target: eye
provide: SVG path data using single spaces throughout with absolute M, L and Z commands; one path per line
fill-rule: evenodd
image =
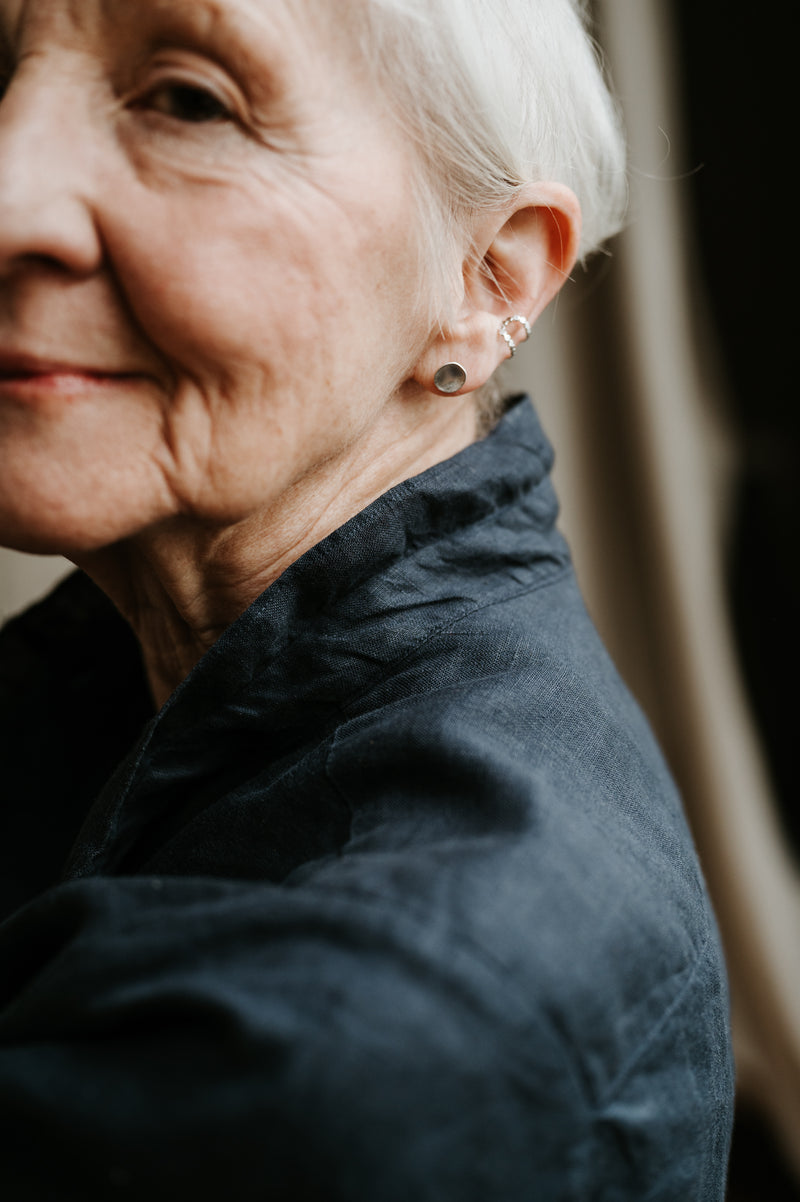
M 212 92 L 202 87 L 186 83 L 164 83 L 152 90 L 136 105 L 182 122 L 195 124 L 227 122 L 233 120 L 233 114 L 226 104 Z

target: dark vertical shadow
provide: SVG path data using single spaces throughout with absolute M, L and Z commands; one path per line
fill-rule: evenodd
M 772 777 L 780 819 L 791 849 L 800 856 L 800 801 L 796 731 L 800 709 L 800 572 L 800 416 L 795 362 L 800 333 L 792 328 L 795 271 L 790 257 L 796 244 L 792 160 L 795 154 L 791 112 L 784 99 L 788 81 L 780 66 L 780 43 L 791 35 L 785 13 L 776 21 L 738 0 L 674 0 L 690 157 L 699 168 L 690 181 L 699 263 L 719 343 L 728 393 L 743 452 L 727 546 L 728 590 L 744 675 Z M 727 1202 L 799 1202 L 800 1186 L 788 1168 L 765 1117 L 756 1106 L 740 1099 L 734 1131 Z
M 701 166 L 691 180 L 697 245 L 743 452 L 728 554 L 730 596 L 744 672 L 775 786 L 783 826 L 793 849 L 800 854 L 800 791 L 798 787 L 797 726 L 800 715 L 800 569 L 800 419 L 796 360 L 800 334 L 793 326 L 795 274 L 792 260 L 797 241 L 792 160 L 796 154 L 792 113 L 785 96 L 791 84 L 781 70 L 780 44 L 791 35 L 785 14 L 776 20 L 737 0 L 675 0 L 691 161 Z
M 729 1181 L 725 1202 L 799 1202 L 800 1189 L 784 1164 L 781 1153 L 768 1126 L 756 1110 L 740 1105 L 736 1117 L 729 1170 Z

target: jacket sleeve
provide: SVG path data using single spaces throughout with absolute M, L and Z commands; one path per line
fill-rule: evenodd
M 582 1197 L 573 1178 L 586 1154 L 584 1120 L 572 1069 L 552 1027 L 526 1015 L 524 1037 L 511 1052 L 506 1028 L 481 1000 L 499 993 L 485 982 L 472 989 L 480 965 L 436 962 L 426 951 L 424 928 L 404 914 L 388 915 L 368 895 L 187 878 L 85 879 L 59 887 L 25 908 L 0 928 L 3 997 L 0 1024 L 0 1188 L 13 1202 L 107 1202 L 111 1199 L 348 1200 L 355 1202 L 487 1202 L 530 1202 L 531 1180 L 540 1199 Z M 505 1010 L 522 1034 L 522 1018 L 508 998 Z

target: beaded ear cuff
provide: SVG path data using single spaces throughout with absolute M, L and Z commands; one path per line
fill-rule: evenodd
M 509 358 L 513 358 L 516 352 L 518 344 L 508 332 L 508 326 L 514 324 L 521 326 L 525 333 L 525 342 L 531 336 L 531 326 L 527 319 L 521 315 L 514 315 L 505 319 L 501 324 L 498 330 L 498 336 L 505 341 L 509 349 Z

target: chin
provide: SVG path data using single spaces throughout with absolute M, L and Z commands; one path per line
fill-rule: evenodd
M 101 544 L 96 544 L 74 533 L 68 536 L 63 532 L 21 523 L 10 523 L 0 520 L 0 546 L 11 550 L 33 555 L 50 556 L 61 556 L 72 559 L 77 555 L 97 549 Z
M 70 559 L 94 552 L 132 536 L 161 516 L 153 492 L 138 481 L 130 482 L 115 466 L 87 459 L 71 463 L 67 455 L 57 456 L 48 451 L 35 457 L 8 453 L 0 470 L 0 545 L 23 552 L 40 555 L 60 555 Z
M 27 498 L 28 505 L 8 505 L 6 498 L 0 497 L 0 545 L 9 549 L 35 555 L 58 555 L 71 559 L 94 552 L 124 537 L 116 522 L 109 521 L 108 515 L 100 513 L 73 512 L 62 502 L 41 503 L 33 504 L 34 498 Z

